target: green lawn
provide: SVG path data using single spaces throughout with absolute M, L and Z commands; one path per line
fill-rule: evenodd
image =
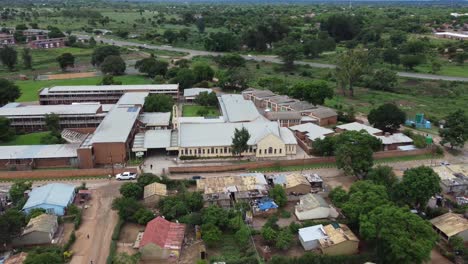
M 41 139 L 49 134 L 50 132 L 46 131 L 48 132 L 39 132 L 21 135 L 17 135 L 14 139 L 8 142 L 2 143 L 0 143 L 0 145 L 8 146 L 9 145 L 40 145 L 41 143 Z
M 199 111 L 201 111 L 205 109 L 209 111 L 208 112 L 207 116 L 219 116 L 220 114 L 219 110 L 215 107 L 209 107 L 197 105 L 184 105 L 183 107 L 182 116 L 185 117 L 192 117 L 201 116 L 199 113 Z
M 77 79 L 59 80 L 55 80 L 33 81 L 35 80 L 18 81 L 15 83 L 19 86 L 22 93 L 21 97 L 16 101 L 23 102 L 38 101 L 38 91 L 43 88 L 55 86 L 80 85 L 97 85 L 101 81 L 102 77 L 98 77 L 84 78 Z M 143 76 L 135 75 L 125 75 L 121 76 L 115 77 L 115 80 L 120 81 L 124 84 L 148 84 L 152 81 Z

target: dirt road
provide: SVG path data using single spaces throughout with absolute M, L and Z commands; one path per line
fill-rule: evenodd
M 96 264 L 106 263 L 106 259 L 109 253 L 109 249 L 113 230 L 118 221 L 118 217 L 117 213 L 111 209 L 111 205 L 114 198 L 119 196 L 119 188 L 122 183 L 113 181 L 109 183 L 109 184 L 92 189 L 92 199 L 90 202 L 90 207 L 84 210 L 81 227 L 76 232 L 76 240 L 72 248 L 74 253 L 71 264 L 88 264 L 92 262 Z

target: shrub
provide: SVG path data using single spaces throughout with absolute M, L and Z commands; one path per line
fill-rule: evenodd
M 125 222 L 122 218 L 119 218 L 119 220 L 115 227 L 113 231 L 112 238 L 112 240 L 118 240 L 120 235 L 120 232 L 122 227 Z
M 82 221 L 82 212 L 80 209 L 75 216 L 74 221 L 74 227 L 76 231 L 80 226 Z
M 65 245 L 64 244 L 63 251 L 66 252 L 64 251 L 69 251 L 69 250 L 75 241 L 76 239 L 75 231 L 74 230 L 71 234 L 69 239 Z
M 291 213 L 288 211 L 283 210 L 282 212 L 281 210 L 280 216 L 281 214 L 281 218 L 289 218 L 291 217 Z

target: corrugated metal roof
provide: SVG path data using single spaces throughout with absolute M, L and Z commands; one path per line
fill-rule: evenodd
M 139 117 L 140 121 L 148 126 L 169 126 L 170 119 L 171 115 L 171 112 L 143 112 Z
M 170 222 L 163 218 L 158 216 L 158 217 L 150 221 L 147 225 L 140 244 L 140 248 L 148 244 L 152 243 L 164 249 L 174 249 L 178 250 L 182 248 L 182 245 L 185 234 L 185 225 L 177 223 Z
M 269 112 L 265 112 L 265 117 L 270 120 L 272 121 L 281 120 L 301 120 L 301 115 L 299 112 L 293 111 L 279 111 L 281 112 L 273 111 L 267 111 Z
M 337 126 L 337 128 L 350 131 L 357 131 L 364 130 L 368 133 L 372 135 L 374 134 L 381 133 L 382 131 L 382 130 L 369 126 L 356 122 L 352 122 L 354 123 L 350 123 Z
M 77 157 L 77 150 L 80 144 L 58 144 L 54 145 L 28 145 L 6 146 L 0 146 L 0 160 L 17 159 L 29 159 L 52 158 L 70 158 Z
M 97 104 L 74 104 L 72 105 L 18 105 L 15 107 L 11 107 L 9 106 L 0 108 L 0 116 L 33 116 L 37 115 L 42 116 L 54 113 L 60 115 L 85 115 L 93 114 L 97 113 L 101 105 Z
M 298 231 L 299 235 L 305 243 L 306 242 L 315 240 L 319 240 L 323 238 L 325 238 L 328 236 L 324 233 L 323 226 L 323 225 L 319 224 L 321 225 L 316 225 L 303 228 L 300 228 Z
M 145 132 L 144 143 L 144 148 L 146 149 L 167 148 L 171 146 L 171 130 L 148 130 Z
M 462 215 L 449 212 L 450 213 L 447 213 L 432 219 L 430 221 L 434 226 L 446 235 L 446 236 L 451 237 L 458 234 L 463 231 L 468 230 L 468 220 L 463 217 Z
M 349 228 L 349 227 L 343 224 L 339 224 L 336 226 L 332 225 L 334 224 L 331 224 L 324 226 L 323 229 L 328 238 L 324 238 L 319 240 L 321 247 L 324 248 L 344 242 L 349 240 L 359 242 L 359 240 L 355 235 Z
M 138 105 L 143 106 L 145 101 L 145 99 L 149 94 L 149 92 L 127 92 L 121 96 L 117 103 L 117 105 Z
M 280 127 L 280 136 L 284 143 L 287 144 L 297 144 L 297 141 L 294 135 L 288 128 L 284 127 Z
M 103 92 L 108 91 L 139 91 L 143 90 L 151 92 L 152 91 L 158 91 L 166 90 L 164 91 L 170 90 L 177 91 L 179 84 L 165 84 L 159 85 L 147 84 L 142 85 L 91 85 L 69 86 L 56 86 L 48 88 L 48 91 L 52 93 L 55 92 L 76 92 L 99 91 Z
M 218 97 L 222 112 L 224 117 L 227 122 L 249 122 L 261 118 L 261 116 L 252 101 L 244 99 L 242 95 L 234 94 L 226 94 Z
M 201 93 L 203 92 L 207 92 L 209 93 L 213 92 L 213 90 L 209 88 L 191 88 L 187 89 L 184 89 L 183 96 L 186 97 L 195 97 Z
M 319 126 L 315 124 L 311 123 L 304 123 L 306 124 L 302 124 L 290 127 L 288 128 L 294 131 L 298 131 L 303 133 L 307 133 L 307 137 L 312 141 L 313 141 L 318 138 L 322 139 L 327 135 L 333 134 L 334 132 L 333 130 Z
M 140 107 L 126 107 L 120 106 L 116 107 L 109 112 L 100 124 L 95 131 L 93 136 L 91 140 L 93 144 L 94 143 L 121 142 L 126 142 L 133 127 L 135 123 L 141 109 Z
M 394 133 L 396 134 L 381 136 L 376 136 L 376 138 L 380 139 L 384 145 L 392 144 L 405 143 L 412 143 L 413 141 L 412 139 L 405 135 L 401 133 Z
M 37 206 L 43 204 L 47 204 L 65 207 L 68 206 L 69 202 L 72 198 L 74 194 L 75 190 L 75 186 L 67 184 L 59 183 L 52 183 L 39 187 L 35 188 L 29 193 L 29 197 L 26 203 L 23 208 L 23 210 L 29 208 Z
M 330 207 L 328 203 L 319 195 L 315 194 L 309 194 L 311 193 L 304 195 L 300 198 L 300 203 L 296 206 L 296 210 L 301 211 L 299 212 L 305 211 L 312 210 L 319 207 L 323 207 L 328 208 Z

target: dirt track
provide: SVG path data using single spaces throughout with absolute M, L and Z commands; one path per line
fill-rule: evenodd
M 113 230 L 118 221 L 118 217 L 117 213 L 111 209 L 111 205 L 114 198 L 119 196 L 119 188 L 121 183 L 113 181 L 107 185 L 93 189 L 92 197 L 89 208 L 84 210 L 81 227 L 76 232 L 76 240 L 72 248 L 74 253 L 71 264 L 87 264 L 93 262 L 93 264 L 97 264 L 106 263 L 106 259 L 109 253 L 109 249 Z M 89 239 L 86 237 L 89 233 Z

